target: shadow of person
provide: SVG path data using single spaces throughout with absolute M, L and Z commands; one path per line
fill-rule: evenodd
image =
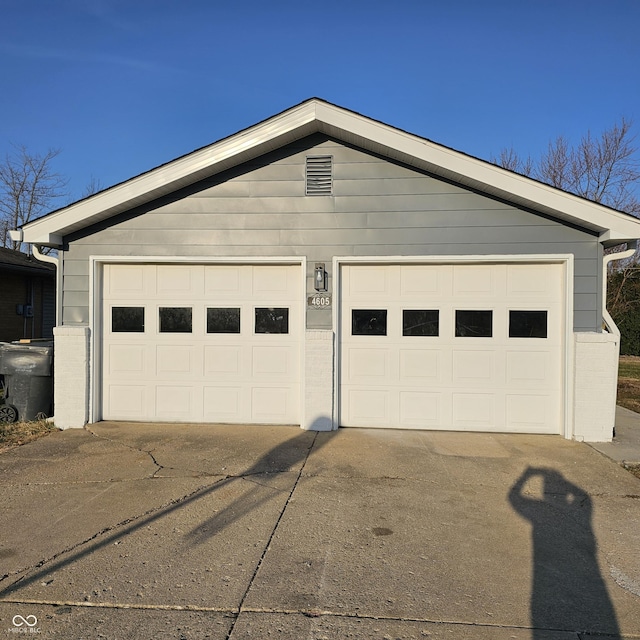
M 621 638 L 616 615 L 598 565 L 596 543 L 592 527 L 592 501 L 586 492 L 570 482 L 554 469 L 528 467 L 509 491 L 509 502 L 517 513 L 530 522 L 532 529 L 533 576 L 531 598 L 531 623 L 534 640 L 546 638 L 549 629 L 607 634 L 608 640 Z M 536 483 L 541 484 L 541 495 L 537 496 L 529 491 Z

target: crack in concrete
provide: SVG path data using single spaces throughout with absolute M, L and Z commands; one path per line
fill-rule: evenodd
M 148 455 L 154 465 L 157 467 L 153 474 L 148 477 L 154 478 L 158 472 L 165 468 L 158 462 L 153 454 L 153 450 L 147 450 L 136 447 L 123 442 L 106 437 L 95 432 L 89 425 L 85 425 L 84 430 L 96 438 L 100 439 L 136 452 Z

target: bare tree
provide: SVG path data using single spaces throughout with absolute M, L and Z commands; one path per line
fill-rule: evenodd
M 532 176 L 534 172 L 534 162 L 530 155 L 525 159 L 521 158 L 513 148 L 508 149 L 502 149 L 498 158 L 492 158 L 492 162 L 506 169 L 529 176 Z
M 91 196 L 105 189 L 100 179 L 96 177 L 92 174 L 89 182 L 81 194 L 81 198 L 86 198 Z
M 640 184 L 640 159 L 632 130 L 632 122 L 623 118 L 596 138 L 589 132 L 573 147 L 565 136 L 558 136 L 536 162 L 530 158 L 522 159 L 513 149 L 503 150 L 498 158 L 492 158 L 492 162 L 506 168 L 529 176 L 556 187 L 588 199 L 640 217 L 640 202 L 635 194 Z
M 14 152 L 6 155 L 4 161 L 0 162 L 0 241 L 2 246 L 19 250 L 21 243 L 10 241 L 9 231 L 20 227 L 51 209 L 55 200 L 66 195 L 64 191 L 68 181 L 52 169 L 52 162 L 59 154 L 60 150 L 50 149 L 43 155 L 30 153 L 25 146 L 15 146 Z

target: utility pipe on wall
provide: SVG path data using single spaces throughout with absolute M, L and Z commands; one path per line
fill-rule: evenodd
M 637 249 L 638 245 L 638 240 L 627 243 L 627 248 L 625 251 L 614 253 L 604 256 L 603 261 L 603 318 L 607 331 L 619 338 L 621 334 L 618 328 L 606 307 L 607 301 L 607 285 L 608 267 L 611 262 L 625 259 L 633 256 Z
M 33 244 L 32 247 L 34 257 L 40 261 L 55 265 L 56 269 L 56 291 L 55 300 L 56 304 L 54 326 L 61 324 L 61 318 L 57 317 L 61 310 L 61 302 L 62 280 L 59 265 L 59 258 L 41 253 L 41 246 Z

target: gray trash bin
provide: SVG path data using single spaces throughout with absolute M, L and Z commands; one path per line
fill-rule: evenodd
M 4 405 L 0 403 L 0 420 L 7 422 L 33 420 L 52 415 L 53 389 L 52 367 L 53 361 L 53 342 L 40 342 L 23 344 L 7 343 L 0 343 L 0 372 L 4 377 Z

